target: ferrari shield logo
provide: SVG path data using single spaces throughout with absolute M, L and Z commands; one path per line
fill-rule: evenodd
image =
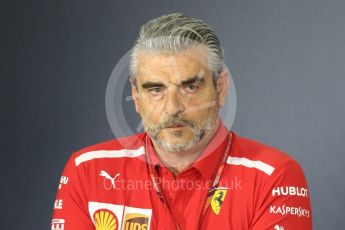
M 220 211 L 226 195 L 227 191 L 227 189 L 217 189 L 214 193 L 211 200 L 211 205 L 213 212 L 217 215 L 219 215 Z

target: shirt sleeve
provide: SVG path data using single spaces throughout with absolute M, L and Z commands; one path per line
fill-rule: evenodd
M 54 209 L 52 217 L 52 221 L 51 230 L 93 230 L 95 229 L 88 213 L 86 196 L 77 169 L 75 165 L 74 154 L 73 154 L 67 163 L 63 171 L 59 184 L 55 202 L 54 203 Z
M 260 197 L 257 205 L 254 220 L 250 230 L 312 230 L 312 220 L 310 198 L 308 186 L 302 169 L 297 162 L 293 160 L 289 160 L 281 167 L 275 170 L 271 176 L 269 182 L 264 186 L 260 193 Z

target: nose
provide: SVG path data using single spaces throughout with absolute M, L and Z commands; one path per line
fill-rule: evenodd
M 169 116 L 177 116 L 185 111 L 185 107 L 183 102 L 183 98 L 178 89 L 171 89 L 170 92 L 168 92 L 166 96 L 165 113 Z

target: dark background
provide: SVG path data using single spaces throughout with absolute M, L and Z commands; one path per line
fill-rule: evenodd
M 227 1 L 148 1 L 138 0 L 125 2 L 113 0 L 87 1 L 39 1 L 1 1 L 0 73 L 1 77 L 1 165 L 0 169 L 1 189 L 0 229 L 50 229 L 50 220 L 58 182 L 65 163 L 72 152 L 88 145 L 113 138 L 106 116 L 104 101 L 107 81 L 116 63 L 132 46 L 140 26 L 149 19 L 167 13 L 178 11 L 205 20 L 217 31 L 226 54 L 226 61 L 235 81 L 238 99 L 237 113 L 233 128 L 238 134 L 255 139 L 283 150 L 298 160 L 304 168 L 310 187 L 312 197 L 314 229 L 343 229 L 345 224 L 344 216 L 345 204 L 344 194 L 345 128 L 345 0 L 276 0 L 254 1 L 239 0 Z

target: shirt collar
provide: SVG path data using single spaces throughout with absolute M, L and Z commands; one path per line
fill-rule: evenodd
M 222 122 L 221 120 L 216 132 L 207 146 L 194 163 L 187 169 L 185 171 L 189 170 L 191 168 L 195 168 L 202 176 L 206 180 L 210 180 L 220 158 L 223 154 L 225 150 L 227 143 L 228 139 L 227 137 L 229 132 Z M 157 155 L 156 151 L 154 150 L 151 138 L 148 135 L 147 142 L 147 155 L 148 153 L 152 164 L 150 167 L 165 167 Z
M 193 167 L 197 169 L 201 174 L 205 180 L 210 180 L 214 172 L 221 157 L 222 157 L 228 142 L 228 138 L 227 137 L 229 132 L 222 122 L 220 122 L 220 123 L 217 130 L 215 134 L 207 146 L 198 158 L 192 165 L 191 167 Z

